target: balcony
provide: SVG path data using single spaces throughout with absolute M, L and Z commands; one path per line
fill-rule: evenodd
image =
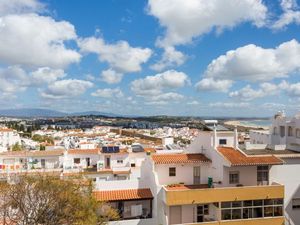
M 284 223 L 284 217 L 277 217 L 275 218 L 255 218 L 244 220 L 225 221 L 204 222 L 202 223 L 185 223 L 181 225 L 283 225 Z
M 284 186 L 275 183 L 272 185 L 233 187 L 226 187 L 208 188 L 208 185 L 183 185 L 183 184 L 163 186 L 162 198 L 168 209 L 169 224 L 200 224 L 223 225 L 266 225 L 270 224 L 275 225 L 282 225 L 284 220 L 283 215 Z
M 165 204 L 169 206 L 178 205 L 199 204 L 203 204 L 215 202 L 237 201 L 248 200 L 268 199 L 279 198 L 284 198 L 284 186 L 279 184 L 274 184 L 270 185 L 254 186 L 232 187 L 228 187 L 210 188 L 206 185 L 185 185 L 165 186 L 163 187 L 164 191 L 164 200 Z

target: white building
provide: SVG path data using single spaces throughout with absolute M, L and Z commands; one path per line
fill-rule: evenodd
M 0 152 L 8 151 L 15 143 L 21 144 L 21 140 L 19 134 L 14 130 L 7 128 L 0 128 Z
M 253 155 L 261 154 L 270 155 L 274 155 L 280 158 L 284 163 L 284 165 L 274 166 L 270 169 L 270 179 L 285 185 L 285 208 L 286 224 L 291 225 L 295 225 L 300 224 L 300 216 L 299 212 L 300 204 L 300 180 L 298 172 L 300 169 L 300 113 L 296 114 L 294 117 L 290 118 L 287 117 L 284 112 L 277 112 L 272 118 L 272 124 L 269 133 L 260 131 L 254 131 L 250 132 L 250 144 L 246 145 L 244 152 Z M 258 143 L 259 136 L 264 137 Z

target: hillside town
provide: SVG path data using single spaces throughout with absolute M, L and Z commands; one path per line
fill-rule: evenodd
M 31 137 L 23 137 L 23 133 L 6 127 L 0 128 L 0 175 L 3 182 L 11 182 L 25 174 L 48 174 L 64 179 L 76 174 L 93 183 L 93 194 L 98 201 L 102 201 L 117 210 L 120 216 L 120 220 L 108 222 L 111 224 L 228 224 L 229 220 L 237 224 L 282 224 L 297 225 L 300 221 L 298 210 L 300 206 L 299 178 L 298 173 L 300 166 L 300 150 L 299 145 L 300 118 L 298 114 L 291 118 L 286 117 L 285 112 L 278 112 L 271 118 L 272 124 L 269 130 L 250 130 L 249 134 L 228 129 L 214 120 L 203 120 L 204 129 L 176 128 L 165 127 L 154 129 L 133 129 L 105 126 L 95 126 L 89 129 L 62 129 L 45 126 L 41 129 L 32 131 Z

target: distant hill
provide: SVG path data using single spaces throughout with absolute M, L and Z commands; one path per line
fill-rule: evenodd
M 78 112 L 74 113 L 67 113 L 53 110 L 36 108 L 22 108 L 18 109 L 8 109 L 0 110 L 0 116 L 13 117 L 56 117 L 75 116 L 81 116 L 92 115 L 99 116 L 116 117 L 121 116 L 112 113 L 108 113 L 95 111 Z
M 71 113 L 68 115 L 75 116 L 86 116 L 90 115 L 99 116 L 116 117 L 121 117 L 121 115 L 114 114 L 112 113 L 108 113 L 96 111 L 87 111 L 85 112 L 79 112 Z

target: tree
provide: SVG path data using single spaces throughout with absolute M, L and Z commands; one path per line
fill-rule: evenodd
M 65 180 L 52 176 L 40 176 L 27 176 L 19 177 L 18 181 L 14 184 L 2 184 L 0 187 L 0 224 L 7 225 L 58 225 L 101 225 L 106 224 L 108 220 L 116 220 L 118 217 L 118 213 L 113 209 L 107 206 L 105 203 L 99 202 L 93 197 L 91 184 L 86 185 L 86 180 L 81 179 L 71 180 Z
M 32 136 L 32 140 L 36 141 L 37 142 L 46 142 L 50 144 L 54 144 L 54 139 L 52 137 L 44 136 L 36 134 Z
M 22 149 L 21 145 L 19 143 L 15 143 L 12 147 L 12 151 L 21 151 Z

